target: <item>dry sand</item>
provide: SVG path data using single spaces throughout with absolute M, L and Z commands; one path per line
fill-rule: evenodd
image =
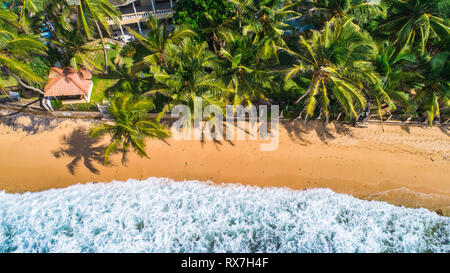
M 371 125 L 367 128 L 356 128 L 346 125 L 331 125 L 327 129 L 319 122 L 310 122 L 305 125 L 299 121 L 282 123 L 280 130 L 280 144 L 278 150 L 271 152 L 260 152 L 260 141 L 205 142 L 195 141 L 175 141 L 169 138 L 166 143 L 158 140 L 149 140 L 147 150 L 151 158 L 146 160 L 130 152 L 126 165 L 121 164 L 120 156 L 113 156 L 111 166 L 103 166 L 103 152 L 107 139 L 99 140 L 90 138 L 86 131 L 96 121 L 82 120 L 61 120 L 23 114 L 0 120 L 0 189 L 9 192 L 41 191 L 52 188 L 60 188 L 79 183 L 96 182 L 108 182 L 113 180 L 142 179 L 150 177 L 167 177 L 177 180 L 198 180 L 262 186 L 287 187 L 294 189 L 329 188 L 339 193 L 346 193 L 362 199 L 386 201 L 393 204 L 411 207 L 424 207 L 450 215 L 450 131 L 446 128 L 419 126 L 387 126 Z

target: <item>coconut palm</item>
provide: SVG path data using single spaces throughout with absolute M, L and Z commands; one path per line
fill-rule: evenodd
M 73 26 L 76 19 L 75 14 L 76 16 L 76 6 L 68 4 L 67 0 L 44 0 L 43 5 L 43 10 L 48 18 L 52 21 L 52 27 L 50 27 L 50 22 L 44 21 L 47 25 L 50 32 L 52 32 L 53 38 L 57 38 L 58 36 L 57 32 L 55 31 L 53 27 L 57 28 L 60 27 L 64 28 L 64 29 L 72 31 L 74 28 Z
M 292 20 L 297 18 L 301 15 L 292 9 L 301 2 L 298 2 L 283 6 L 280 1 L 268 0 L 246 0 L 242 1 L 230 0 L 242 11 L 242 15 L 244 19 L 243 34 L 252 33 L 256 34 L 262 37 L 265 36 L 272 36 L 272 38 L 284 44 L 281 38 L 284 30 L 290 28 L 290 25 L 286 24 L 286 20 Z
M 448 57 L 448 52 L 442 52 L 432 56 L 425 54 L 420 61 L 421 65 L 420 66 L 424 79 L 422 88 L 418 90 L 414 98 L 419 104 L 419 109 L 422 109 L 428 117 L 429 124 L 431 125 L 436 117 L 440 117 L 441 108 L 444 107 L 448 108 L 450 105 L 450 85 L 448 80 L 450 77 L 450 67 Z
M 70 31 L 62 28 L 57 28 L 58 38 L 59 40 L 54 39 L 50 42 L 61 49 L 60 50 L 64 52 L 65 58 L 64 66 L 70 65 L 72 67 L 77 70 L 83 67 L 91 71 L 95 69 L 102 71 L 101 65 L 96 62 L 94 58 L 96 52 L 103 49 L 101 46 L 85 41 L 84 38 L 79 31 L 75 30 Z
M 162 139 L 170 135 L 164 126 L 157 122 L 148 118 L 146 114 L 154 108 L 152 101 L 145 97 L 139 97 L 135 96 L 130 93 L 117 93 L 109 99 L 110 103 L 109 110 L 114 120 L 114 124 L 102 122 L 97 126 L 91 129 L 91 137 L 99 137 L 108 134 L 111 138 L 111 144 L 105 150 L 105 164 L 107 164 L 111 155 L 120 149 L 122 152 L 122 162 L 126 162 L 126 156 L 130 149 L 133 149 L 138 155 L 148 157 L 145 148 L 145 139 L 149 137 L 152 138 Z
M 45 56 L 47 48 L 36 36 L 20 33 L 19 33 L 17 21 L 18 17 L 13 13 L 7 10 L 3 9 L 0 12 L 0 68 L 1 72 L 4 72 L 16 79 L 18 83 L 28 89 L 36 91 L 42 94 L 45 93 L 38 88 L 34 87 L 28 84 L 42 83 L 45 81 L 34 72 L 26 62 L 31 57 L 36 54 Z
M 322 110 L 328 122 L 329 112 L 329 105 L 331 100 L 337 101 L 349 117 L 358 117 L 357 108 L 364 109 L 366 105 L 366 96 L 363 91 L 365 87 L 375 88 L 376 94 L 380 100 L 390 102 L 389 97 L 380 86 L 378 78 L 370 61 L 374 57 L 375 47 L 367 33 L 361 33 L 356 26 L 349 21 L 336 24 L 328 23 L 322 32 L 313 31 L 311 39 L 307 40 L 301 35 L 298 52 L 289 52 L 298 58 L 298 63 L 287 71 L 286 80 L 291 78 L 300 73 L 309 77 L 310 81 L 308 89 L 296 102 L 300 102 L 304 97 L 308 98 L 305 104 L 306 117 L 313 116 L 318 101 L 316 97 L 320 97 Z
M 150 64 L 163 64 L 165 58 L 165 54 L 168 44 L 179 44 L 183 39 L 194 36 L 196 35 L 194 31 L 184 26 L 179 26 L 175 27 L 172 31 L 169 31 L 168 26 L 168 21 L 166 20 L 162 21 L 152 16 L 148 20 L 147 24 L 150 29 L 146 38 L 141 35 L 130 29 L 129 30 L 138 40 L 142 45 L 152 52 L 152 53 L 144 58 L 143 62 Z
M 21 5 L 20 10 L 19 21 L 21 28 L 25 30 L 26 32 L 30 33 L 31 29 L 30 28 L 30 20 L 31 16 L 29 15 L 34 15 L 38 13 L 42 8 L 41 3 L 42 5 L 41 1 L 33 0 L 23 0 L 16 4 Z
M 153 77 L 145 77 L 142 72 L 139 71 L 140 68 L 136 66 L 131 66 L 118 61 L 114 63 L 113 62 L 113 66 L 108 75 L 98 76 L 101 78 L 109 79 L 113 79 L 117 80 L 111 87 L 107 89 L 107 92 L 126 92 L 136 94 L 141 94 L 148 90 L 153 84 Z
M 418 87 L 421 81 L 421 77 L 417 72 L 413 71 L 412 67 L 416 61 L 415 55 L 411 53 L 409 49 L 405 48 L 397 54 L 394 46 L 388 41 L 383 41 L 377 44 L 377 55 L 374 61 L 375 67 L 381 78 L 381 84 L 383 89 L 388 93 L 390 97 L 395 103 L 404 107 L 407 111 L 411 111 L 411 98 L 407 92 Z
M 196 44 L 190 39 L 185 39 L 177 46 L 172 44 L 167 48 L 166 53 L 165 66 L 159 66 L 155 65 L 150 67 L 157 84 L 153 90 L 146 93 L 148 94 L 161 93 L 170 99 L 170 103 L 166 105 L 160 115 L 160 117 L 174 106 L 180 104 L 188 105 L 193 110 L 195 97 L 200 97 L 204 100 L 205 104 L 223 105 L 224 92 L 226 91 L 223 85 L 215 78 L 211 72 L 217 68 L 218 64 L 217 56 L 213 52 L 209 50 L 206 42 Z
M 221 37 L 221 33 L 227 32 L 231 30 L 226 26 L 234 20 L 232 19 L 227 20 L 229 21 L 223 22 L 212 16 L 207 12 L 205 12 L 205 17 L 208 22 L 208 27 L 204 29 L 203 28 L 203 33 L 209 35 L 212 43 L 212 47 L 214 51 L 217 55 L 220 55 L 220 50 L 225 46 L 224 41 Z
M 222 65 L 216 72 L 221 81 L 225 83 L 228 90 L 232 91 L 233 97 L 233 105 L 237 106 L 243 102 L 252 105 L 252 100 L 259 99 L 266 99 L 264 95 L 264 90 L 272 87 L 275 82 L 272 81 L 273 77 L 269 72 L 269 67 L 277 63 L 277 52 L 276 48 L 272 47 L 266 42 L 269 37 L 261 40 L 247 36 L 243 36 L 239 34 L 228 32 L 224 37 L 227 45 L 220 51 L 223 58 Z
M 108 70 L 108 58 L 104 38 L 101 27 L 105 30 L 109 37 L 110 35 L 110 27 L 108 21 L 116 21 L 120 19 L 121 15 L 119 11 L 107 0 L 79 0 L 79 3 L 77 7 L 77 28 L 90 40 L 93 36 L 94 31 L 92 27 L 94 24 L 95 30 L 100 37 L 103 49 L 105 65 L 104 68 L 106 74 Z
M 0 27 L 8 29 L 14 29 L 20 27 L 20 23 L 18 22 L 18 18 L 16 14 L 6 9 L 2 8 L 0 8 Z
M 300 9 L 306 13 L 314 19 L 318 19 L 322 23 L 327 21 L 333 23 L 337 21 L 346 21 L 350 19 L 354 20 L 357 22 L 366 22 L 376 16 L 383 15 L 383 10 L 378 1 L 366 0 L 312 0 L 312 1 L 303 1 Z
M 438 4 L 443 0 L 393 0 L 388 12 L 388 15 L 385 21 L 379 25 L 379 29 L 389 31 L 393 36 L 394 44 L 399 52 L 404 47 L 418 48 L 419 54 L 424 54 L 428 40 L 431 38 L 435 38 L 442 39 L 448 36 L 450 30 L 444 19 L 439 17 L 438 12 Z

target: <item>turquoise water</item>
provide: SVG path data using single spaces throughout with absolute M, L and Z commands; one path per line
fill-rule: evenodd
M 106 184 L 96 184 L 78 185 L 63 189 L 56 189 L 37 193 L 11 194 L 0 192 L 0 252 L 450 252 L 450 218 L 440 216 L 425 209 L 412 209 L 393 206 L 383 202 L 364 201 L 326 189 L 299 191 L 277 188 L 262 188 L 233 185 L 216 186 L 196 181 L 176 182 L 166 179 L 150 178 L 143 181 L 114 182 Z

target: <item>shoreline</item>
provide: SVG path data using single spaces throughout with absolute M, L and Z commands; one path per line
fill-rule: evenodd
M 165 177 L 178 181 L 191 180 L 212 181 L 218 184 L 231 183 L 264 187 L 286 187 L 296 190 L 315 188 L 329 188 L 338 193 L 346 193 L 361 199 L 381 201 L 408 207 L 424 207 L 448 216 L 450 212 L 450 186 L 447 173 L 450 169 L 450 132 L 444 128 L 411 126 L 383 126 L 370 123 L 368 128 L 355 128 L 347 125 L 333 124 L 326 128 L 319 121 L 310 121 L 305 125 L 302 121 L 284 122 L 280 124 L 280 146 L 275 152 L 260 152 L 261 141 L 224 141 L 220 142 L 204 141 L 175 141 L 169 138 L 166 142 L 155 140 L 147 141 L 147 149 L 150 159 L 142 158 L 130 152 L 126 166 L 121 163 L 121 156 L 114 155 L 110 166 L 103 166 L 102 152 L 107 139 L 91 139 L 85 130 L 97 121 L 58 119 L 21 114 L 13 117 L 0 119 L 0 170 L 2 174 L 0 189 L 10 193 L 21 193 L 29 191 L 41 191 L 53 188 L 62 188 L 79 183 L 106 182 L 114 180 L 143 179 L 150 177 Z

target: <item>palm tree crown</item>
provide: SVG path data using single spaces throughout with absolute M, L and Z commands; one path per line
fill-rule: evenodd
M 26 62 L 27 59 L 34 55 L 45 55 L 47 48 L 41 41 L 39 41 L 37 36 L 19 32 L 18 25 L 16 24 L 18 17 L 13 13 L 4 9 L 0 9 L 0 70 L 18 79 L 31 83 L 42 83 L 44 80 L 34 72 Z
M 311 39 L 307 40 L 301 36 L 299 48 L 298 52 L 292 52 L 298 59 L 298 63 L 287 72 L 286 79 L 293 77 L 300 72 L 309 75 L 310 82 L 307 90 L 297 101 L 297 103 L 307 96 L 308 98 L 305 104 L 305 110 L 308 116 L 313 116 L 318 101 L 316 97 L 320 97 L 322 110 L 328 119 L 329 114 L 328 105 L 332 99 L 338 102 L 349 116 L 358 117 L 356 107 L 364 109 L 366 102 L 366 98 L 363 92 L 364 86 L 377 84 L 379 80 L 370 62 L 374 55 L 375 51 L 375 47 L 369 36 L 359 31 L 357 27 L 348 20 L 344 23 L 334 24 L 328 23 L 325 28 L 321 33 L 314 31 Z
M 141 35 L 130 29 L 129 30 L 138 40 L 142 45 L 152 52 L 152 53 L 144 58 L 144 62 L 148 64 L 161 64 L 164 62 L 166 49 L 171 44 L 179 44 L 182 40 L 186 38 L 195 36 L 195 32 L 187 27 L 181 26 L 176 27 L 171 31 L 169 31 L 168 26 L 167 20 L 162 21 L 152 16 L 148 20 L 147 24 L 150 29 L 146 38 Z
M 94 31 L 92 26 L 95 26 L 95 30 L 100 37 L 104 53 L 105 67 L 105 73 L 107 73 L 108 67 L 108 59 L 102 31 L 101 26 L 102 26 L 109 36 L 110 34 L 110 28 L 108 20 L 118 21 L 121 17 L 120 12 L 107 0 L 81 0 L 77 7 L 77 28 L 85 34 L 88 39 L 92 39 Z
M 163 110 L 162 114 L 173 106 L 179 104 L 184 104 L 190 106 L 193 110 L 195 97 L 200 97 L 209 104 L 217 104 L 221 105 L 221 100 L 224 96 L 223 92 L 224 88 L 213 76 L 211 72 L 217 68 L 218 64 L 217 56 L 212 52 L 208 50 L 208 46 L 206 42 L 196 44 L 190 39 L 185 39 L 177 46 L 172 44 L 167 48 L 165 66 L 152 66 L 151 70 L 154 74 L 157 85 L 155 89 L 146 94 L 159 92 L 170 98 L 171 101 Z
M 145 138 L 149 137 L 152 138 L 162 139 L 170 135 L 163 125 L 147 118 L 147 113 L 154 108 L 154 104 L 146 97 L 138 97 L 128 93 L 117 93 L 110 100 L 109 110 L 115 120 L 114 124 L 105 123 L 103 122 L 91 130 L 91 136 L 97 137 L 109 134 L 111 138 L 111 144 L 105 149 L 105 164 L 107 164 L 111 154 L 117 152 L 120 148 L 123 155 L 122 160 L 125 161 L 127 153 L 131 147 L 138 155 L 148 157 L 145 148 Z
M 388 15 L 386 19 L 379 27 L 382 30 L 387 30 L 394 34 L 394 44 L 399 52 L 405 46 L 418 48 L 420 54 L 424 54 L 428 40 L 431 38 L 441 38 L 448 37 L 450 29 L 446 24 L 444 19 L 439 17 L 437 13 L 438 9 L 437 6 L 440 0 L 394 0 L 388 11 Z

